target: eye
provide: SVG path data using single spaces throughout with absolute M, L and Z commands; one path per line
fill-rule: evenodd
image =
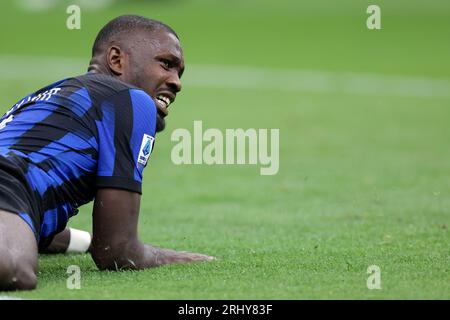
M 164 69 L 169 70 L 172 66 L 172 64 L 170 60 L 164 59 L 162 59 L 160 60 L 162 65 Z

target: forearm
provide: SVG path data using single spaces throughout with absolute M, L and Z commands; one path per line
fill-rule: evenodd
M 174 263 L 187 263 L 199 261 L 211 261 L 216 259 L 214 257 L 198 253 L 182 252 L 169 249 L 157 248 L 150 245 L 144 244 L 137 240 L 135 240 L 122 245 L 110 246 L 106 245 L 100 246 L 94 241 L 91 252 L 96 265 L 102 270 L 112 270 L 117 271 L 126 269 L 137 270 L 161 266 L 162 265 Z
M 183 252 L 179 252 L 168 249 L 157 248 L 143 243 L 139 241 L 137 233 L 140 199 L 140 194 L 120 189 L 110 189 L 104 188 L 97 191 L 93 212 L 93 239 L 90 252 L 94 261 L 100 270 L 142 269 L 154 267 L 170 263 L 185 263 L 197 261 L 212 260 L 213 257 L 195 253 Z
M 63 253 L 83 253 L 88 251 L 91 243 L 91 235 L 87 232 L 68 227 L 61 232 L 55 235 L 52 241 L 47 248 L 40 250 L 40 253 L 54 254 Z
M 161 265 L 164 260 L 159 249 L 153 247 L 145 244 L 136 239 L 129 241 L 114 244 L 110 243 L 103 243 L 96 241 L 94 237 L 91 253 L 95 263 L 102 270 L 117 270 L 129 269 L 136 270 L 154 267 Z
M 70 231 L 68 227 L 61 232 L 55 235 L 52 241 L 46 248 L 40 249 L 40 253 L 51 254 L 65 253 L 66 252 L 70 242 Z

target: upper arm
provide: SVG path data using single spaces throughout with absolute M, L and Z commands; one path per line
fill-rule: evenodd
M 96 121 L 98 136 L 98 160 L 96 184 L 97 188 L 118 188 L 134 192 L 141 193 L 142 175 L 153 147 L 156 127 L 156 109 L 153 99 L 141 90 L 132 89 L 121 91 L 99 105 L 100 120 Z
M 102 268 L 108 268 L 112 260 L 116 259 L 120 260 L 122 253 L 131 248 L 128 248 L 138 241 L 137 234 L 137 229 L 141 195 L 137 193 L 119 189 L 104 188 L 97 191 L 93 209 L 93 236 L 91 253 L 97 265 Z

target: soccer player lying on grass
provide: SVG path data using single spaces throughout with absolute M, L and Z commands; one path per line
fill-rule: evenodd
M 66 227 L 68 219 L 77 213 L 77 207 L 94 200 L 92 243 L 89 250 L 97 266 L 102 270 L 141 269 L 173 263 L 183 263 L 215 259 L 206 255 L 163 249 L 141 243 L 138 239 L 137 230 L 141 193 L 142 173 L 153 148 L 155 133 L 163 130 L 169 106 L 181 89 L 180 78 L 184 69 L 184 60 L 178 37 L 171 28 L 157 21 L 137 16 L 121 16 L 109 22 L 99 33 L 93 46 L 91 62 L 87 74 L 62 80 L 41 89 L 19 101 L 0 120 L 0 290 L 33 289 L 37 283 L 38 249 L 53 252 L 66 251 L 70 232 Z

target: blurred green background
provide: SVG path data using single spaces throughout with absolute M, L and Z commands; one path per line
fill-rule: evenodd
M 205 299 L 334 299 L 450 298 L 450 240 L 448 228 L 450 221 L 450 61 L 450 1 L 349 1 L 228 0 L 104 1 L 108 6 L 92 9 L 86 1 L 81 3 L 81 30 L 68 30 L 66 9 L 73 1 L 45 1 L 50 7 L 30 10 L 23 0 L 3 2 L 0 14 L 0 106 L 4 112 L 24 95 L 60 78 L 84 73 L 89 60 L 92 43 L 99 29 L 109 20 L 121 14 L 139 14 L 166 22 L 178 32 L 185 53 L 186 71 L 183 77 L 184 89 L 171 109 L 167 131 L 160 134 L 152 159 L 145 173 L 140 229 L 141 239 L 156 245 L 212 254 L 219 258 L 215 263 L 167 267 L 139 272 L 104 273 L 97 271 L 89 256 L 42 256 L 38 291 L 16 294 L 24 298 Z M 192 130 L 193 120 L 203 120 L 203 128 L 280 128 L 280 172 L 274 176 L 260 176 L 257 166 L 174 166 L 170 159 L 170 133 L 178 127 Z M 66 290 L 66 267 L 75 263 L 82 267 L 82 290 Z M 381 9 L 381 30 L 367 30 L 368 4 L 378 4 Z M 381 267 L 382 290 L 369 290 L 366 284 L 370 264 Z M 89 204 L 71 222 L 72 226 L 91 230 Z

